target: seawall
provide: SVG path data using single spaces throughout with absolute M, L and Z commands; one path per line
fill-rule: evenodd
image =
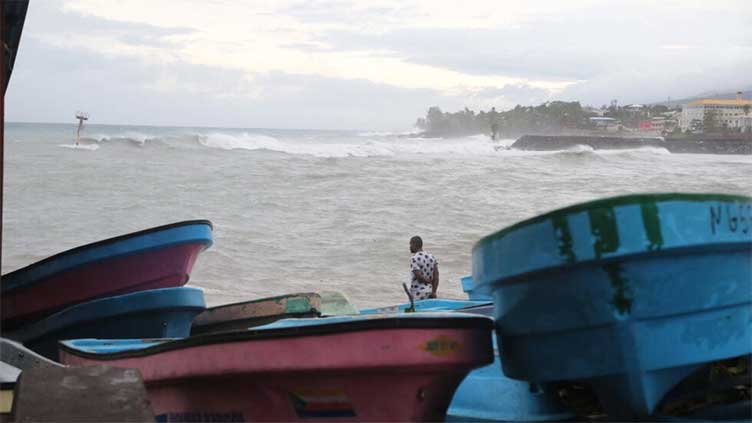
M 644 147 L 657 147 L 664 148 L 673 153 L 720 154 L 752 154 L 752 139 L 743 136 L 731 138 L 715 139 L 690 138 L 674 139 L 666 139 L 649 137 L 584 136 L 557 135 L 523 135 L 510 147 L 514 149 L 540 151 L 566 149 L 578 145 L 585 145 L 595 149 L 630 149 Z

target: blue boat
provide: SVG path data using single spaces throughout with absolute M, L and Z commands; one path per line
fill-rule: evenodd
M 554 392 L 549 392 L 541 386 L 508 378 L 502 374 L 498 348 L 494 347 L 494 362 L 488 365 L 470 372 L 455 391 L 446 415 L 446 421 L 468 422 L 559 421 L 574 419 L 575 415 L 565 407 Z M 489 316 L 493 315 L 493 304 L 488 301 L 471 300 L 429 299 L 415 301 L 415 312 L 436 311 L 452 311 Z M 394 313 L 402 313 L 411 306 L 408 302 L 394 306 L 361 310 L 361 314 Z M 283 324 L 294 325 L 295 321 L 287 321 Z M 496 334 L 493 341 L 496 346 Z
M 4 329 L 12 330 L 74 305 L 95 299 L 152 289 L 166 288 L 182 286 L 188 281 L 190 273 L 199 253 L 212 245 L 212 223 L 206 220 L 195 220 L 175 223 L 132 233 L 81 246 L 65 251 L 4 275 L 0 287 L 0 317 Z
M 58 341 L 67 339 L 90 338 L 163 338 L 186 337 L 190 334 L 191 323 L 194 317 L 205 310 L 203 291 L 197 288 L 179 287 L 152 290 L 95 300 L 73 306 L 39 321 L 5 334 L 7 338 L 18 341 L 37 353 L 54 360 L 58 360 Z
M 490 304 L 489 300 L 483 301 L 461 300 L 447 299 L 427 299 L 414 301 L 415 312 L 442 311 L 449 311 Z M 402 313 L 412 305 L 408 303 L 397 305 L 377 308 L 361 309 L 359 313 L 363 315 L 368 314 Z
M 494 297 L 496 325 L 504 373 L 510 377 L 537 383 L 553 381 L 581 381 L 592 387 L 608 416 L 616 418 L 648 417 L 665 394 L 683 379 L 707 363 L 752 353 L 752 198 L 740 196 L 708 194 L 657 194 L 616 197 L 577 205 L 526 220 L 480 240 L 472 250 L 473 291 Z
M 466 276 L 461 278 L 461 285 L 463 290 L 468 296 L 470 300 L 482 301 L 484 300 L 489 301 L 493 300 L 492 296 L 488 295 L 481 294 L 475 291 L 472 276 Z
M 494 333 L 494 363 L 470 372 L 457 389 L 447 412 L 446 421 L 467 422 L 515 422 L 522 421 L 533 422 L 574 420 L 575 415 L 558 397 L 556 392 L 550 387 L 507 378 L 502 372 L 497 340 Z M 494 306 L 491 304 L 456 310 L 462 313 L 478 314 L 492 316 Z

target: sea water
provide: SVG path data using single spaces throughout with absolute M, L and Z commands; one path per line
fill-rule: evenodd
M 199 256 L 189 283 L 204 289 L 209 306 L 293 292 L 341 290 L 359 307 L 383 306 L 406 300 L 400 284 L 408 279 L 409 240 L 414 234 L 423 237 L 425 249 L 438 257 L 441 277 L 439 296 L 463 299 L 459 278 L 471 272 L 470 249 L 481 237 L 519 221 L 562 206 L 608 196 L 647 192 L 712 192 L 752 195 L 752 156 L 675 154 L 659 148 L 597 152 L 585 147 L 549 152 L 527 152 L 504 149 L 514 140 L 495 142 L 484 136 L 444 139 L 411 138 L 405 134 L 356 131 L 332 131 L 151 127 L 91 125 L 85 128 L 79 147 L 74 145 L 75 125 L 6 123 L 5 135 L 5 183 L 2 273 L 6 273 L 67 249 L 122 234 L 182 220 L 207 218 L 214 223 L 215 245 Z

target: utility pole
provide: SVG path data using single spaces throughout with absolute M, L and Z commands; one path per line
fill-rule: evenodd
M 84 112 L 78 112 L 77 111 L 75 116 L 79 121 L 78 129 L 77 129 L 75 145 L 77 146 L 79 145 L 80 137 L 80 133 L 82 129 L 84 124 L 83 122 L 89 119 L 89 114 Z

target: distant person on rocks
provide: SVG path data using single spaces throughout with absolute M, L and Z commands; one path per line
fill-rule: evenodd
M 410 265 L 411 273 L 411 280 L 410 291 L 415 301 L 431 298 L 436 298 L 436 295 L 439 282 L 439 274 L 438 263 L 434 256 L 427 252 L 423 251 L 423 244 L 422 240 L 419 236 L 415 236 L 410 239 L 410 250 L 412 254 Z
M 498 124 L 494 122 L 491 126 L 492 134 L 491 138 L 492 138 L 493 142 L 497 140 L 498 128 Z

